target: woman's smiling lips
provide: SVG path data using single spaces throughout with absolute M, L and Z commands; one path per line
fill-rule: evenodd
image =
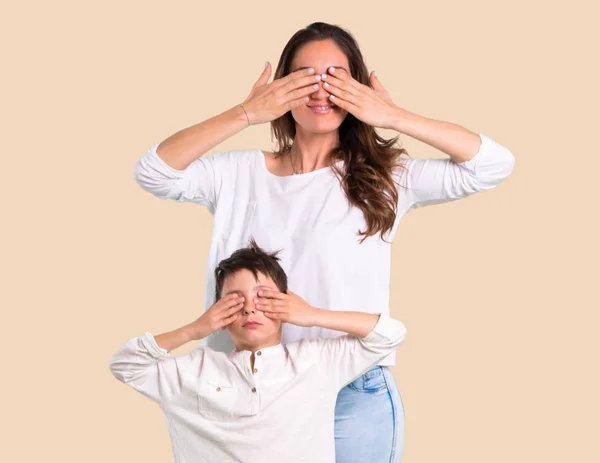
M 313 113 L 318 114 L 329 114 L 333 109 L 332 105 L 326 104 L 314 104 L 312 105 L 307 105 L 311 110 Z

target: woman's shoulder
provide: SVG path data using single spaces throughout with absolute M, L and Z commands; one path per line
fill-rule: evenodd
M 288 175 L 288 173 L 285 169 L 285 166 L 283 162 L 283 157 L 273 152 L 267 151 L 262 150 L 261 152 L 264 160 L 264 164 L 267 170 L 271 173 L 275 175 L 280 176 Z
M 212 163 L 217 167 L 218 166 L 222 168 L 239 168 L 237 167 L 251 168 L 260 165 L 262 154 L 262 150 L 249 148 L 250 149 L 234 149 L 218 151 L 214 151 L 207 155 L 200 157 L 199 160 L 205 160 Z

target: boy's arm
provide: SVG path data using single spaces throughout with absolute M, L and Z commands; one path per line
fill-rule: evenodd
M 119 380 L 133 387 L 140 392 L 158 402 L 162 401 L 179 393 L 184 373 L 192 362 L 198 367 L 202 362 L 204 351 L 200 349 L 195 350 L 184 356 L 173 357 L 168 353 L 190 341 L 202 339 L 216 330 L 226 326 L 237 318 L 243 304 L 243 298 L 233 294 L 220 299 L 200 317 L 195 321 L 181 328 L 155 336 L 147 332 L 140 336 L 131 339 L 111 357 L 109 366 L 112 373 Z
M 180 392 L 183 376 L 191 362 L 197 362 L 201 364 L 203 357 L 203 350 L 193 351 L 186 355 L 177 357 L 172 357 L 169 352 L 158 345 L 154 336 L 148 332 L 139 336 L 131 339 L 114 354 L 109 363 L 109 367 L 114 377 L 155 401 L 162 402 L 176 395 Z
M 335 311 L 319 309 L 315 308 L 313 326 L 318 326 L 320 327 L 344 332 L 354 336 L 363 338 L 369 334 L 376 325 L 379 319 L 379 315 L 362 312 L 340 311 Z
M 348 335 L 332 339 L 309 342 L 317 351 L 313 351 L 325 374 L 333 379 L 335 385 L 341 388 L 369 369 L 396 349 L 399 344 L 403 342 L 406 334 L 406 328 L 400 321 L 383 315 L 358 312 L 334 311 L 312 307 L 300 297 L 289 290 L 285 293 L 269 290 L 260 290 L 255 303 L 257 309 L 263 311 L 266 317 L 301 326 L 317 326 L 348 333 Z
M 326 315 L 323 320 L 324 324 L 319 326 L 349 332 L 352 323 L 358 323 L 362 319 L 371 321 L 375 316 L 376 322 L 366 335 L 348 335 L 335 338 L 317 341 L 319 363 L 324 373 L 331 378 L 335 386 L 340 389 L 364 373 L 395 350 L 404 341 L 406 334 L 406 329 L 403 323 L 386 315 L 381 315 L 361 313 L 332 312 L 333 316 Z M 338 319 L 348 317 L 348 325 Z M 335 320 L 335 323 L 330 323 L 328 319 Z

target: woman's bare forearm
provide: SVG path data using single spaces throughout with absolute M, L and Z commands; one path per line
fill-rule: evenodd
M 171 167 L 178 170 L 184 170 L 195 160 L 206 153 L 220 143 L 248 127 L 248 121 L 243 109 L 239 104 L 220 114 L 202 122 L 178 131 L 160 143 L 157 149 L 156 154 Z
M 410 136 L 439 150 L 450 156 L 456 162 L 462 162 L 467 161 L 473 157 L 478 151 L 481 144 L 481 140 L 478 134 L 457 124 L 449 122 L 436 120 L 418 115 L 399 108 L 394 124 L 392 128 L 399 132 Z

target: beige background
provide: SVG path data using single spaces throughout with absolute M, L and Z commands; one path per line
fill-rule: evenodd
M 212 218 L 205 208 L 157 200 L 134 184 L 133 165 L 152 143 L 243 101 L 267 59 L 276 64 L 284 44 L 296 30 L 318 19 L 348 27 L 358 39 L 370 69 L 375 69 L 397 104 L 422 115 L 456 122 L 510 147 L 517 159 L 514 174 L 499 188 L 467 199 L 410 213 L 403 221 L 393 249 L 392 313 L 403 320 L 410 331 L 393 370 L 405 402 L 407 422 L 405 462 L 600 462 L 599 436 L 598 316 L 598 110 L 597 15 L 583 0 L 555 6 L 550 2 L 433 1 L 425 2 L 279 2 L 218 3 L 192 2 L 30 2 L 2 9 L 2 223 L 2 440 L 0 460 L 7 462 L 172 462 L 168 433 L 158 406 L 114 380 L 107 367 L 110 356 L 127 338 L 141 332 L 171 329 L 190 321 L 201 312 Z M 215 149 L 271 147 L 267 124 L 244 131 Z M 404 135 L 401 141 L 414 157 L 444 155 Z

